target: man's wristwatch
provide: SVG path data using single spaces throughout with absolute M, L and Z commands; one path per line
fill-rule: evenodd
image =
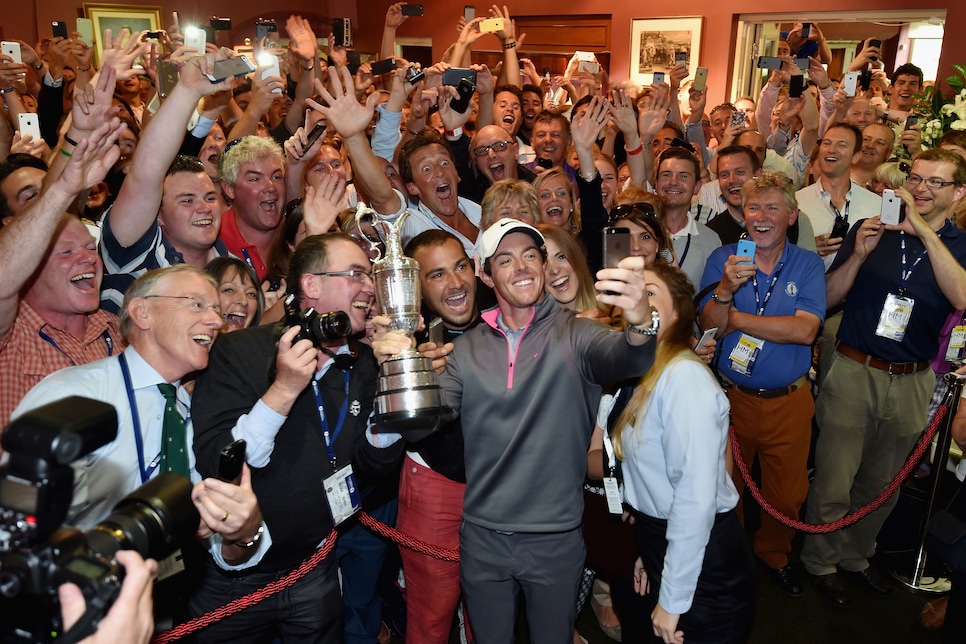
M 724 300 L 720 298 L 716 290 L 712 294 L 712 300 L 718 304 L 723 305 L 730 305 L 733 301 L 733 295 L 731 299 Z
M 655 336 L 658 332 L 660 324 L 660 317 L 658 312 L 653 305 L 650 306 L 651 320 L 651 325 L 627 325 L 627 331 L 647 336 Z
M 264 531 L 264 525 L 260 525 L 256 532 L 248 542 L 244 542 L 238 541 L 229 543 L 228 545 L 232 545 L 245 549 L 250 549 L 256 547 L 262 538 Z

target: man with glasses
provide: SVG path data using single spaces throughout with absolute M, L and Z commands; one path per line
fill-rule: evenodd
M 496 125 L 488 125 L 479 129 L 468 142 L 465 136 L 450 144 L 455 156 L 460 178 L 459 195 L 480 204 L 486 191 L 495 182 L 506 179 L 521 180 L 532 183 L 536 176 L 532 171 L 517 162 L 519 145 L 503 127 Z
M 342 592 L 334 556 L 326 557 L 319 566 L 285 591 L 204 632 L 202 641 L 253 641 L 269 633 L 280 633 L 283 640 L 297 636 L 304 642 L 343 642 L 376 641 L 381 617 L 376 582 L 386 545 L 339 510 L 345 500 L 335 489 L 353 479 L 364 509 L 380 521 L 391 523 L 395 517 L 394 489 L 405 448 L 401 441 L 381 448 L 367 428 L 379 375 L 371 348 L 353 338 L 296 339 L 300 328 L 281 325 L 254 327 L 224 336 L 213 349 L 209 369 L 198 378 L 192 411 L 197 429 L 196 448 L 201 472 L 214 472 L 221 448 L 232 440 L 243 438 L 248 442 L 247 461 L 255 470 L 252 481 L 276 544 L 256 571 L 240 576 L 214 578 L 218 599 L 213 596 L 198 610 L 209 610 L 288 574 L 322 545 L 335 525 L 341 524 L 336 555 L 342 556 Z M 299 309 L 313 309 L 320 314 L 341 310 L 349 316 L 353 335 L 363 333 L 374 292 L 369 257 L 352 238 L 339 232 L 308 236 L 293 253 L 287 278 L 289 293 L 296 296 Z M 352 608 L 343 625 L 343 598 Z
M 187 125 L 201 98 L 231 88 L 232 78 L 213 84 L 206 75 L 216 61 L 226 57 L 220 53 L 190 58 L 182 66 L 178 83 L 144 129 L 129 172 L 113 205 L 104 215 L 100 248 L 105 270 L 101 299 L 102 308 L 115 313 L 119 311 L 125 292 L 136 278 L 150 270 L 178 264 L 187 264 L 200 268 L 216 257 L 229 255 L 228 249 L 219 239 L 221 224 L 220 200 L 217 190 L 199 160 L 193 157 L 177 156 Z M 205 113 L 202 118 L 217 116 Z
M 898 225 L 885 225 L 874 215 L 852 228 L 827 277 L 828 306 L 845 305 L 832 361 L 816 402 L 816 418 L 820 431 L 815 458 L 815 477 L 808 498 L 806 519 L 810 523 L 827 523 L 867 504 L 892 481 L 922 430 L 935 380 L 929 364 L 938 352 L 940 328 L 952 310 L 966 308 L 966 235 L 947 220 L 955 204 L 966 195 L 966 162 L 954 153 L 939 149 L 922 152 L 913 163 L 905 189 L 896 190 L 904 205 L 904 217 Z M 801 558 L 808 572 L 816 576 L 816 589 L 834 606 L 846 608 L 851 604 L 840 573 L 850 577 L 875 595 L 887 595 L 893 588 L 884 575 L 869 565 L 877 533 L 897 501 L 895 496 L 882 507 L 849 528 L 827 534 L 806 536 Z

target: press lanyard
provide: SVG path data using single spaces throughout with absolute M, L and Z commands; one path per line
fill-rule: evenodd
M 687 257 L 690 247 L 692 234 L 688 233 L 685 247 L 680 258 L 678 262 L 678 266 L 683 269 L 683 265 Z
M 763 315 L 766 306 L 772 294 L 774 288 L 778 280 L 780 272 L 784 265 L 783 261 L 777 268 L 770 282 L 763 301 L 760 298 L 757 279 L 757 270 L 753 280 L 753 284 L 755 295 L 757 314 L 759 316 Z
M 145 467 L 143 448 L 143 440 L 137 405 L 135 400 L 133 387 L 128 366 L 125 355 L 123 353 L 119 355 L 119 361 L 130 407 L 137 451 L 139 470 L 142 485 L 147 482 L 159 466 L 161 458 L 161 452 Z
M 906 289 L 907 283 L 914 270 L 927 254 L 927 249 L 924 249 L 915 259 L 911 267 L 906 270 L 907 261 L 905 235 L 904 231 L 900 231 L 901 264 L 902 264 L 900 287 L 898 295 L 902 297 Z
M 39 333 L 40 338 L 48 343 L 65 357 L 69 361 L 72 366 L 76 366 L 76 362 L 62 349 L 58 345 L 55 340 L 42 330 L 40 330 Z M 108 350 L 108 356 L 113 356 L 113 341 L 109 334 L 109 330 L 105 329 L 102 333 L 101 336 L 104 340 Z
M 242 248 L 241 251 L 244 259 L 249 266 L 257 273 L 257 270 L 251 258 L 250 254 L 246 248 Z
M 330 432 L 325 411 L 324 406 L 317 379 L 312 379 L 312 385 L 313 391 L 317 404 L 317 409 L 320 420 L 322 432 L 329 457 L 334 471 L 337 470 L 336 465 L 336 456 L 334 450 L 334 443 L 341 431 L 347 414 L 348 404 L 349 374 L 347 370 L 342 372 L 344 382 L 345 396 L 340 411 L 338 420 L 334 432 Z M 330 368 L 335 368 L 333 364 Z
M 841 219 L 848 221 L 849 212 L 850 204 L 850 200 L 846 199 L 844 210 L 844 215 L 842 214 L 832 201 L 830 194 L 830 199 L 829 204 L 833 211 L 836 218 Z

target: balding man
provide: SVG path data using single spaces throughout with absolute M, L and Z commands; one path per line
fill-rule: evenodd
M 871 190 L 871 181 L 876 169 L 890 157 L 893 148 L 895 136 L 892 128 L 880 123 L 873 123 L 866 126 L 862 131 L 862 138 L 860 152 L 857 159 L 852 164 L 850 174 L 852 181 Z
M 512 135 L 499 125 L 488 125 L 479 129 L 470 140 L 465 135 L 450 144 L 455 158 L 460 179 L 459 195 L 480 204 L 486 191 L 494 182 L 506 179 L 522 180 L 532 183 L 536 176 L 532 171 L 517 162 L 519 145 Z

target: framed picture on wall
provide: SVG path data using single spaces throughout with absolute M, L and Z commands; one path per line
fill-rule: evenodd
M 153 6 L 84 3 L 85 16 L 92 20 L 95 39 L 95 61 L 100 62 L 103 57 L 105 34 L 105 30 L 111 29 L 113 39 L 118 36 L 125 27 L 133 33 L 138 33 L 142 31 L 155 31 L 163 29 L 161 18 L 161 7 Z
M 630 53 L 631 58 L 629 70 L 631 81 L 641 85 L 649 85 L 653 83 L 655 74 L 667 74 L 674 65 L 676 55 L 685 54 L 687 58 L 690 78 L 693 78 L 699 61 L 703 16 L 643 19 L 632 19 Z

